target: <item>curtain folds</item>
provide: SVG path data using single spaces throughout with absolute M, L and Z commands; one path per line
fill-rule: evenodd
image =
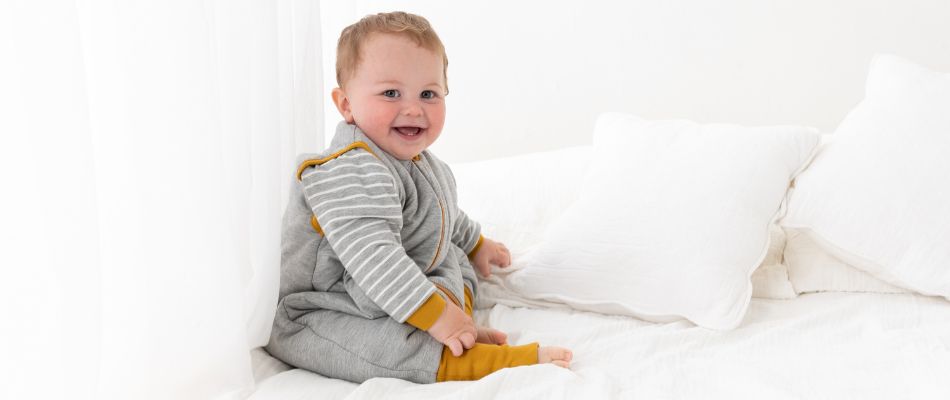
M 0 369 L 0 398 L 244 398 L 253 388 L 248 350 L 266 343 L 277 295 L 280 215 L 290 186 L 296 153 L 319 150 L 323 121 L 319 3 L 289 0 L 147 1 L 5 1 L 0 7 L 0 170 L 5 187 L 2 205 L 0 303 L 2 310 Z

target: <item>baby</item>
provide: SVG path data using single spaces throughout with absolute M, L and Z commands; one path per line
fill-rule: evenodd
M 481 236 L 480 227 L 458 208 L 455 181 L 448 166 L 426 149 L 440 136 L 444 121 L 447 90 L 447 60 L 443 45 L 424 17 L 398 12 L 368 16 L 343 30 L 337 47 L 337 87 L 331 93 L 342 118 L 327 152 L 304 158 L 299 164 L 295 188 L 283 219 L 280 300 L 267 351 L 289 364 L 331 377 L 361 382 L 374 377 L 394 377 L 422 383 L 451 380 L 475 380 L 502 368 L 548 362 L 567 368 L 573 356 L 568 349 L 530 344 L 509 347 L 504 332 L 476 327 L 471 316 L 473 301 L 478 292 L 475 270 L 488 277 L 491 263 L 505 268 L 511 257 L 504 245 Z

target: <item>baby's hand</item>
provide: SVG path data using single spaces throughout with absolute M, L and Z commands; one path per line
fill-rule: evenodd
M 461 355 L 464 349 L 469 349 L 474 345 L 477 334 L 474 321 L 457 306 L 454 303 L 448 302 L 445 307 L 442 313 L 433 325 L 427 331 L 432 337 L 449 348 L 453 355 L 457 357 Z
M 479 343 L 488 344 L 503 345 L 507 344 L 507 334 L 501 331 L 492 328 L 484 327 L 477 327 L 477 335 L 476 342 Z
M 487 238 L 483 238 L 482 244 L 474 256 L 472 262 L 478 272 L 484 277 L 489 277 L 491 274 L 491 263 L 503 268 L 509 266 L 511 262 L 511 258 L 509 250 L 502 243 L 491 240 Z

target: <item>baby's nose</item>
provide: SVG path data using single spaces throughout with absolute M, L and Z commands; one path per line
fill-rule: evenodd
M 403 115 L 412 117 L 421 116 L 422 114 L 422 107 L 415 103 L 410 103 L 405 106 L 402 111 Z

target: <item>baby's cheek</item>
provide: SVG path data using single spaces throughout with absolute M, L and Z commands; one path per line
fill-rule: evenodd
M 374 131 L 381 132 L 388 132 L 391 120 L 386 118 L 381 113 L 375 112 L 377 113 L 372 113 L 366 116 L 367 125 L 372 127 Z
M 392 103 L 382 101 L 377 102 L 367 102 L 360 107 L 357 117 L 357 121 L 361 127 L 365 127 L 379 133 L 388 132 L 390 126 L 395 118 L 397 113 L 393 108 Z
M 445 109 L 444 105 L 434 107 L 427 109 L 427 116 L 429 120 L 430 125 L 430 129 L 436 131 L 441 132 L 444 125 L 445 117 Z

